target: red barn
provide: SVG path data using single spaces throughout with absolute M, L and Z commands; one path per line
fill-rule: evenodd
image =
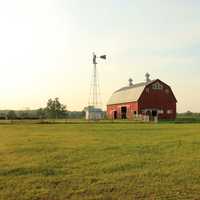
M 107 115 L 109 119 L 127 119 L 125 118 L 131 119 L 139 115 L 147 115 L 151 119 L 158 116 L 158 119 L 163 119 L 174 120 L 176 117 L 176 105 L 177 101 L 170 86 L 158 79 L 154 80 L 149 79 L 150 76 L 147 72 L 146 77 L 146 82 L 139 83 L 135 84 L 132 83 L 132 79 L 129 79 L 129 87 L 124 87 L 114 92 L 110 98 L 107 104 Z

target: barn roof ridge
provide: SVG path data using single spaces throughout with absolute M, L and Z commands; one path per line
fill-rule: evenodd
M 153 80 L 152 80 L 148 82 L 142 82 L 134 84 L 130 86 L 126 86 L 119 89 L 114 92 L 115 93 L 125 90 L 133 89 L 134 88 L 143 87 L 148 85 L 152 83 L 157 80 L 159 79 L 155 79 Z

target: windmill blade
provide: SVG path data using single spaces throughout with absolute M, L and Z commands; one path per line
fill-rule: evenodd
M 103 56 L 100 56 L 101 59 L 106 59 L 106 55 L 101 55 Z

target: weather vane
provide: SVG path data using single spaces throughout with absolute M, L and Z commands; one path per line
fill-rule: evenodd
M 96 60 L 97 60 L 98 57 L 97 57 L 95 53 L 93 53 L 93 63 L 94 65 L 98 64 Z M 106 60 L 106 55 L 101 55 L 99 58 Z

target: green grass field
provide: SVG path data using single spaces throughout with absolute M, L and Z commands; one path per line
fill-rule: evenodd
M 127 123 L 123 124 L 45 124 L 41 125 L 37 124 L 0 125 L 0 200 L 91 200 L 99 199 L 106 200 L 118 199 L 122 200 L 145 199 L 200 199 L 200 124 L 136 124 Z

